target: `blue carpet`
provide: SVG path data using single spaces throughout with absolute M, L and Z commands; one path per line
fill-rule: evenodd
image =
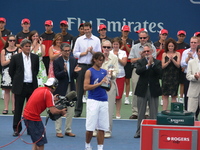
M 54 122 L 50 120 L 49 120 L 46 130 L 48 142 L 49 143 L 45 144 L 45 150 L 84 150 L 85 144 L 85 119 L 83 118 L 74 118 L 73 120 L 72 129 L 74 134 L 76 134 L 76 137 L 69 137 L 65 136 L 64 138 L 58 138 L 54 135 L 56 134 L 55 129 Z M 113 120 L 113 130 L 112 137 L 104 140 L 104 150 L 139 150 L 140 144 L 140 139 L 134 139 L 133 137 L 135 133 L 137 124 L 137 120 Z M 8 145 L 8 146 L 1 148 L 2 146 L 7 144 L 16 139 L 16 138 L 12 136 L 13 132 L 12 127 L 12 122 L 13 116 L 2 116 L 1 114 L 0 119 L 0 150 L 20 150 L 24 149 L 27 150 L 31 150 L 32 145 L 24 143 L 21 139 L 19 139 L 13 143 Z M 97 142 L 96 137 L 93 137 L 91 143 L 93 150 L 97 150 Z M 30 135 L 29 137 L 25 132 L 23 136 L 22 137 L 25 141 L 31 143 Z M 64 117 L 63 119 L 63 123 L 62 128 L 64 134 Z M 43 118 L 43 123 L 45 120 L 45 118 Z M 24 125 L 23 128 L 24 130 Z

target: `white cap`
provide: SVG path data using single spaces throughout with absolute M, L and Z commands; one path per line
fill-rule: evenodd
M 45 84 L 44 82 L 44 85 L 49 86 L 56 86 L 57 88 L 58 84 L 58 80 L 55 78 L 49 78 L 46 82 Z

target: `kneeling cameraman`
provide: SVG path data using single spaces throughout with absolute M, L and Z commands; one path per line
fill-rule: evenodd
M 62 114 L 62 115 L 66 114 L 66 109 L 64 109 L 60 110 L 55 107 L 54 100 L 57 97 L 54 97 L 52 93 L 54 92 L 58 85 L 58 80 L 55 78 L 49 78 L 45 84 L 44 82 L 45 87 L 40 87 L 35 90 L 34 91 L 28 101 L 25 107 L 23 115 L 24 121 L 27 127 L 27 130 L 30 135 L 32 140 L 34 144 L 33 145 L 32 150 L 44 150 L 44 144 L 48 143 L 47 142 L 46 134 L 45 133 L 45 129 L 41 119 L 40 115 L 46 108 L 50 108 L 49 109 L 52 114 Z

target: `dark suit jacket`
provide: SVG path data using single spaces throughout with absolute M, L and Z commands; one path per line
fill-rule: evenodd
M 55 77 L 58 79 L 59 83 L 57 88 L 55 92 L 54 93 L 54 94 L 58 94 L 62 96 L 65 96 L 66 94 L 69 82 L 69 79 L 68 72 L 64 72 L 64 61 L 62 56 L 60 56 L 60 57 L 55 60 L 54 59 L 53 65 Z M 71 91 L 76 89 L 75 86 L 75 82 L 74 80 L 76 79 L 77 75 L 76 71 L 75 73 L 74 70 L 75 66 L 76 68 L 77 62 L 75 58 L 70 56 L 69 58 L 70 68 L 70 78 L 71 82 L 70 85 Z
M 135 92 L 135 96 L 136 95 L 140 97 L 145 97 L 146 92 L 149 85 L 151 96 L 153 97 L 157 97 L 161 95 L 162 93 L 159 81 L 160 75 L 161 77 L 162 70 L 161 65 L 161 61 L 156 59 L 152 60 L 154 61 L 154 65 L 151 65 L 147 70 L 146 68 L 147 62 L 146 58 L 145 58 L 138 60 L 137 63 L 136 73 L 139 75 L 139 80 L 138 80 Z
M 12 56 L 11 59 L 9 66 L 9 74 L 12 80 L 12 92 L 15 94 L 21 94 L 23 86 L 24 78 L 24 66 L 22 53 L 18 53 L 18 54 Z M 32 79 L 33 87 L 35 90 L 38 86 L 37 79 L 37 75 L 39 71 L 39 59 L 38 55 L 30 53 L 31 63 L 32 75 Z

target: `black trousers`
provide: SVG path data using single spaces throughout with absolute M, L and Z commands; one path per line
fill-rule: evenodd
M 83 88 L 84 84 L 85 72 L 92 66 L 90 65 L 79 64 L 79 67 L 83 68 L 80 70 L 82 71 L 79 71 L 77 79 L 77 100 L 75 108 L 75 115 L 80 115 L 82 114 L 83 104 L 82 99 L 84 92 L 84 86 Z
M 48 77 L 48 73 L 50 60 L 49 56 L 44 56 L 43 58 L 43 62 L 45 66 L 46 70 L 46 73 Z
M 33 85 L 31 84 L 25 84 L 24 82 L 23 87 L 21 94 L 15 94 L 15 113 L 13 119 L 13 130 L 18 132 L 19 133 L 21 132 L 22 128 L 21 121 L 20 123 L 21 119 L 22 113 L 25 100 L 25 98 L 27 102 L 32 93 L 34 89 L 33 90 Z

